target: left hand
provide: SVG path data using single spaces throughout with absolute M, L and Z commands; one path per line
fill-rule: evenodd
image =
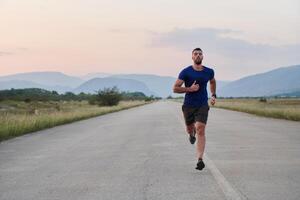
M 212 106 L 216 103 L 216 98 L 215 97 L 211 97 L 210 102 Z

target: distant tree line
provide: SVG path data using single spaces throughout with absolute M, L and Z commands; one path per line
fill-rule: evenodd
M 77 95 L 71 92 L 67 92 L 63 94 L 59 94 L 55 91 L 49 91 L 44 89 L 36 88 L 16 89 L 11 88 L 13 89 L 7 90 L 0 90 L 0 101 L 3 100 L 9 100 L 24 101 L 28 102 L 33 101 L 52 101 L 67 100 L 65 101 L 72 100 L 86 100 L 88 99 L 90 95 L 89 94 L 81 93 Z
M 16 89 L 4 90 L 0 90 L 0 101 L 7 100 L 12 100 L 29 102 L 34 101 L 68 101 L 72 100 L 77 101 L 87 100 L 90 104 L 107 105 L 116 105 L 121 100 L 142 100 L 149 101 L 154 100 L 159 98 L 153 96 L 147 97 L 144 93 L 140 92 L 120 92 L 116 86 L 112 88 L 105 88 L 101 90 L 96 91 L 95 90 L 96 94 L 84 93 L 75 94 L 71 92 L 67 92 L 63 94 L 59 94 L 58 92 L 54 91 L 49 91 L 44 89 L 36 88 Z

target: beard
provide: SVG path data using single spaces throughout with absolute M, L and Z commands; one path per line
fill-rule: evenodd
M 193 62 L 197 65 L 198 65 L 202 64 L 202 60 L 201 59 L 197 59 Z

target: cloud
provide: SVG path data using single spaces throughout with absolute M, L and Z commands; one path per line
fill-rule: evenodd
M 108 29 L 108 32 L 115 33 L 122 33 L 123 32 L 122 29 L 114 28 L 110 28 L 112 29 Z
M 255 74 L 271 70 L 280 67 L 294 65 L 300 63 L 300 58 L 299 54 L 300 50 L 300 44 L 288 45 L 275 45 L 254 43 L 244 40 L 236 38 L 238 34 L 243 34 L 243 32 L 229 29 L 203 28 L 184 29 L 182 28 L 175 28 L 168 32 L 162 32 L 147 31 L 147 33 L 150 37 L 150 41 L 147 47 L 160 48 L 172 49 L 180 51 L 184 51 L 183 54 L 190 55 L 191 50 L 199 46 L 204 52 L 204 64 L 216 69 L 216 73 L 220 79 L 231 80 L 237 79 L 247 75 Z M 182 63 L 182 58 L 174 58 L 178 63 Z
M 13 55 L 14 55 L 20 52 L 28 51 L 30 49 L 23 47 L 18 47 L 20 48 L 9 49 L 3 50 L 5 51 L 0 51 L 0 56 Z
M 17 50 L 24 51 L 26 51 L 30 49 L 23 47 L 19 47 L 21 48 L 17 48 Z
M 0 56 L 10 55 L 14 55 L 13 54 L 12 52 L 8 52 L 0 51 Z
M 246 61 L 252 59 L 256 59 L 262 61 L 269 59 L 273 59 L 274 61 L 285 62 L 292 62 L 290 63 L 300 62 L 299 52 L 300 50 L 300 44 L 288 45 L 283 45 L 279 46 L 266 44 L 259 44 L 251 43 L 247 41 L 240 39 L 229 37 L 230 34 L 235 34 L 240 31 L 225 29 L 204 28 L 184 29 L 180 28 L 176 28 L 169 32 L 161 33 L 154 32 L 150 33 L 152 37 L 150 45 L 153 47 L 173 47 L 182 50 L 187 51 L 191 51 L 193 48 L 198 47 L 202 48 L 204 52 L 212 52 L 221 56 L 230 58 L 234 59 L 235 58 Z

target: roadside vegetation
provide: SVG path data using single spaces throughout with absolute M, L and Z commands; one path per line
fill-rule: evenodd
M 18 90 L 14 89 L 10 90 L 4 90 L 0 91 L 0 141 L 43 129 L 84 119 L 122 110 L 150 103 L 160 98 L 148 97 L 142 93 L 138 92 L 131 93 L 127 92 L 119 92 L 117 88 L 113 87 L 114 88 L 104 88 L 103 90 L 99 90 L 96 94 L 87 94 L 81 93 L 77 95 L 69 92 L 64 94 L 58 94 L 57 92 L 34 88 L 30 89 L 22 89 Z
M 265 98 L 258 98 L 254 99 L 219 99 L 215 107 L 227 109 L 244 112 L 262 116 L 275 118 L 291 120 L 296 121 L 300 121 L 300 98 L 273 98 L 269 99 Z
M 291 120 L 296 121 L 300 121 L 300 98 L 289 98 L 275 97 L 269 98 L 262 97 L 258 98 L 218 98 L 215 106 L 213 107 L 219 108 L 226 109 L 254 114 L 260 116 L 275 118 Z M 183 102 L 183 98 L 168 98 L 174 100 L 178 102 Z

